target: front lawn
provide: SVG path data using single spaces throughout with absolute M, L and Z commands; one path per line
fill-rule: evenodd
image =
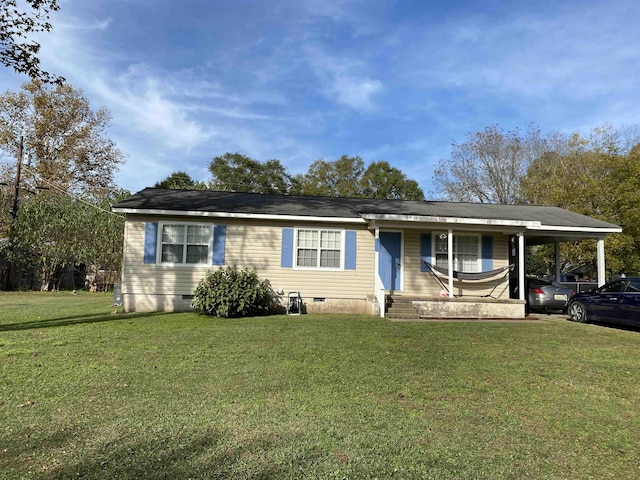
M 544 478 L 638 478 L 640 474 L 640 332 L 573 323 L 553 316 L 541 322 L 479 322 L 394 323 L 374 317 L 346 315 L 282 316 L 234 320 L 209 318 L 191 314 L 125 314 L 111 305 L 112 295 L 56 293 L 0 293 L 0 478 L 83 478 L 126 479 L 248 478 L 262 479 L 335 478 L 497 479 Z

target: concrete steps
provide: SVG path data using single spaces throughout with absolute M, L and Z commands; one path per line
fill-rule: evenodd
M 391 295 L 387 297 L 385 317 L 389 319 L 419 319 L 418 313 L 412 302 L 411 298 Z

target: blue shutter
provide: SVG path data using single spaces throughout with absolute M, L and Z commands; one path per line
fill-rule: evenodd
M 149 263 L 155 264 L 156 262 L 157 239 L 158 227 L 158 223 L 148 222 L 145 227 L 144 259 L 144 263 L 148 264 Z
M 482 235 L 482 271 L 489 271 L 493 269 L 493 236 L 486 236 Z
M 294 232 L 292 228 L 283 228 L 282 231 L 281 259 L 281 268 L 293 268 L 293 242 Z
M 213 246 L 212 259 L 212 265 L 224 265 L 225 261 L 225 254 L 226 232 L 226 225 L 215 225 L 214 228 Z
M 420 236 L 420 272 L 429 272 L 429 268 L 424 264 L 425 261 L 431 263 L 431 233 L 422 233 Z
M 356 270 L 356 242 L 357 232 L 355 231 L 349 230 L 345 232 L 345 269 L 350 270 Z

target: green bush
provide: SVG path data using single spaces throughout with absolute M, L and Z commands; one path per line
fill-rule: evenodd
M 208 272 L 200 282 L 195 291 L 193 304 L 197 311 L 208 315 L 229 318 L 263 315 L 267 315 L 275 312 L 278 305 L 277 298 L 268 280 L 260 281 L 256 270 L 239 269 L 235 266 Z

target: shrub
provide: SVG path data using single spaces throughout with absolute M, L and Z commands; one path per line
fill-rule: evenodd
M 278 303 L 275 294 L 268 280 L 260 281 L 256 270 L 239 269 L 234 266 L 208 272 L 200 282 L 195 291 L 193 305 L 197 311 L 209 315 L 228 318 L 271 314 L 275 312 Z

